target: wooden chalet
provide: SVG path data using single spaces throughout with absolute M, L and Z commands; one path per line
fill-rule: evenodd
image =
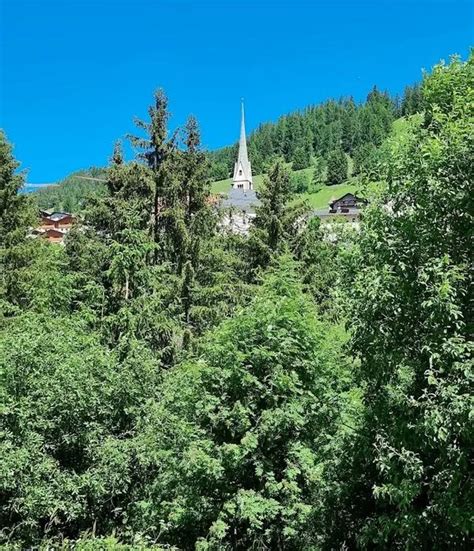
M 352 193 L 347 193 L 338 198 L 331 199 L 328 210 L 318 210 L 314 212 L 314 215 L 318 217 L 323 221 L 330 221 L 330 219 L 336 216 L 342 217 L 352 223 L 357 223 L 360 217 L 361 210 L 367 205 L 368 201 Z
M 329 206 L 330 207 L 329 212 L 334 214 L 335 213 L 348 213 L 352 210 L 356 209 L 358 210 L 367 204 L 367 200 L 366 200 L 351 193 L 347 193 L 340 198 L 330 201 Z
M 65 236 L 72 226 L 76 221 L 76 218 L 71 213 L 65 212 L 40 210 L 40 226 L 35 229 L 32 233 L 32 237 L 40 237 L 54 243 L 63 243 Z
M 40 211 L 41 221 L 41 227 L 48 228 L 52 227 L 58 229 L 67 230 L 71 228 L 76 219 L 71 213 L 63 212 L 59 212 L 55 211 L 50 213 L 47 211 Z

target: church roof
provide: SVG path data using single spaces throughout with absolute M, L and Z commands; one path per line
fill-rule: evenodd
M 232 188 L 224 199 L 222 203 L 222 208 L 228 208 L 232 207 L 236 209 L 248 212 L 253 212 L 255 206 L 259 205 L 260 203 L 254 190 L 248 190 L 244 191 Z

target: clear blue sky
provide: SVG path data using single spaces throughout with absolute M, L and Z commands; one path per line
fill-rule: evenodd
M 373 84 L 398 94 L 406 85 L 420 79 L 421 71 L 456 52 L 466 57 L 473 40 L 473 0 L 291 0 L 242 0 L 238 1 L 216 0 L 1 0 L 0 43 L 1 52 L 0 123 L 15 146 L 15 154 L 29 172 L 28 182 L 52 182 L 79 168 L 106 164 L 115 140 L 131 130 L 133 116 L 143 117 L 156 87 L 164 87 L 169 97 L 174 126 L 182 124 L 190 112 L 199 118 L 205 147 L 214 148 L 232 143 L 238 138 L 240 96 L 246 99 L 248 130 L 289 111 L 332 97 L 352 94 L 358 101 L 364 98 Z

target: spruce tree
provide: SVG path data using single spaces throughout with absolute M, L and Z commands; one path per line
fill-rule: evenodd
M 145 160 L 152 171 L 154 184 L 153 199 L 153 225 L 152 232 L 156 246 L 154 260 L 156 264 L 161 256 L 166 255 L 164 248 L 164 234 L 167 221 L 165 214 L 166 209 L 172 208 L 173 187 L 170 181 L 170 163 L 175 153 L 175 137 L 168 138 L 168 123 L 169 117 L 168 100 L 163 90 L 159 89 L 155 94 L 154 103 L 148 110 L 150 121 L 148 122 L 136 119 L 136 126 L 145 131 L 145 137 L 129 136 L 131 143 L 141 151 L 140 157 Z
M 19 164 L 12 155 L 12 148 L 4 133 L 0 129 L 0 305 L 2 300 L 9 301 L 9 305 L 5 305 L 5 312 L 13 304 L 18 305 L 24 303 L 25 293 L 25 288 L 22 283 L 20 274 L 31 264 L 36 250 L 32 241 L 27 239 L 28 231 L 37 221 L 31 201 L 26 195 L 19 193 L 24 183 L 24 175 L 16 173 Z
M 352 97 L 343 103 L 342 124 L 342 137 L 341 144 L 342 148 L 347 154 L 351 154 L 355 146 L 357 138 L 357 108 Z
M 327 162 L 327 181 L 328 185 L 334 185 L 339 184 L 343 182 L 347 179 L 348 175 L 348 162 L 347 157 L 342 150 L 339 148 L 332 151 L 329 155 Z
M 209 216 L 208 201 L 210 196 L 209 167 L 206 156 L 201 149 L 200 133 L 197 121 L 192 115 L 187 121 L 184 130 L 184 139 L 185 149 L 181 158 L 182 162 L 182 200 L 184 201 L 186 225 L 191 228 L 192 223 L 198 216 Z M 205 230 L 197 224 L 192 229 L 197 236 L 199 231 L 204 232 Z
M 298 231 L 298 221 L 305 214 L 307 207 L 302 203 L 292 203 L 293 195 L 293 189 L 289 171 L 282 162 L 278 161 L 264 178 L 263 184 L 257 194 L 261 203 L 256 209 L 256 215 L 253 223 L 249 241 L 250 262 L 252 270 L 261 267 L 267 266 L 272 256 L 287 246 L 291 248 Z
M 193 325 L 192 312 L 195 302 L 199 302 L 198 295 L 199 277 L 206 269 L 205 262 L 202 266 L 202 249 L 207 246 L 215 233 L 217 220 L 209 204 L 210 191 L 209 178 L 209 167 L 205 154 L 201 151 L 200 134 L 196 119 L 190 116 L 184 128 L 184 150 L 178 157 L 179 162 L 178 169 L 180 204 L 175 206 L 173 214 L 176 220 L 180 220 L 178 225 L 181 229 L 182 235 L 175 244 L 176 269 L 181 280 L 180 292 L 184 318 L 186 325 Z M 198 280 L 195 279 L 198 271 Z
M 421 88 L 418 83 L 412 86 L 407 86 L 405 89 L 404 94 L 401 105 L 401 115 L 405 117 L 418 113 L 422 111 L 422 101 L 423 103 Z
M 308 147 L 302 145 L 302 146 L 297 147 L 293 155 L 293 161 L 292 166 L 293 170 L 300 170 L 308 167 L 311 163 L 311 159 Z
M 24 240 L 30 226 L 35 220 L 33 213 L 31 202 L 27 196 L 19 193 L 24 184 L 24 175 L 16 172 L 20 164 L 14 158 L 12 152 L 12 148 L 2 130 L 0 130 L 0 247 L 4 248 L 13 246 Z

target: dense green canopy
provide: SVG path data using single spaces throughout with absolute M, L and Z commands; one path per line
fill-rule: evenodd
M 474 58 L 435 67 L 419 87 L 407 93 L 401 108 L 407 118 L 402 130 L 390 133 L 394 102 L 374 88 L 364 106 L 333 102 L 307 113 L 308 120 L 325 120 L 310 131 L 333 124 L 333 133 L 319 135 L 296 131 L 304 116 L 286 117 L 281 151 L 273 151 L 269 134 L 282 131 L 283 123 L 254 135 L 250 145 L 293 162 L 293 147 L 301 163 L 316 140 L 339 138 L 327 145 L 328 160 L 317 161 L 332 178 L 351 154 L 361 178 L 381 179 L 357 228 L 337 220 L 322 225 L 295 196 L 297 185 L 283 160 L 271 164 L 259 193 L 260 203 L 249 235 L 233 235 L 209 200 L 210 162 L 200 146 L 198 123 L 191 116 L 181 131 L 168 135 L 168 101 L 163 91 L 157 91 L 147 121 L 138 121 L 137 158 L 126 163 L 119 143 L 103 176 L 103 191 L 84 201 L 82 218 L 68 234 L 64 247 L 30 236 L 35 220 L 34 203 L 19 192 L 23 179 L 4 133 L 0 139 L 0 543 L 6 549 L 128 550 L 155 549 L 211 550 L 468 549 L 472 536 L 472 380 L 471 305 L 472 185 L 474 178 Z M 367 137 L 365 151 L 353 137 Z

